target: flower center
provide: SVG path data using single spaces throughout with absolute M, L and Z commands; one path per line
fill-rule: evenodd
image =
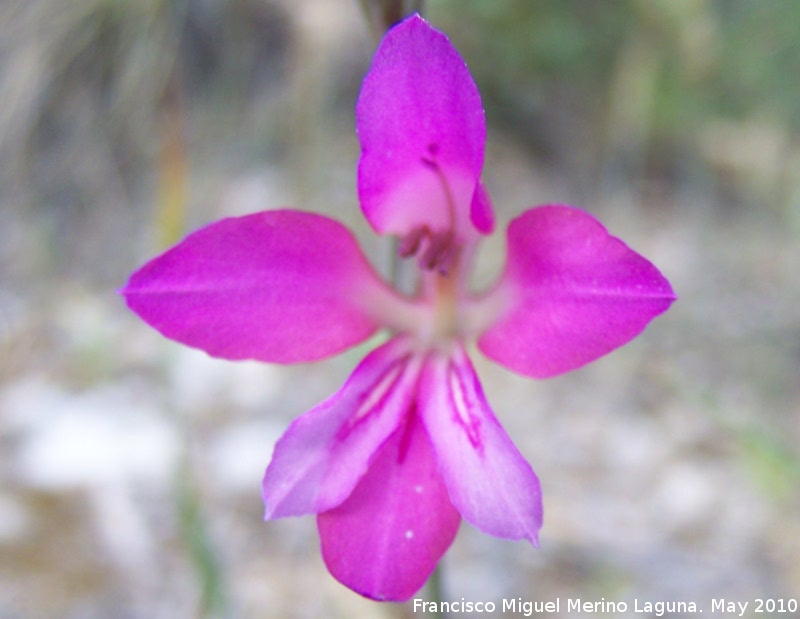
M 434 227 L 427 223 L 418 225 L 399 240 L 398 255 L 404 258 L 416 257 L 420 270 L 421 286 L 420 299 L 426 307 L 425 316 L 413 329 L 419 342 L 426 347 L 448 347 L 451 342 L 464 336 L 464 327 L 460 304 L 464 299 L 463 262 L 468 261 L 469 245 L 465 249 L 465 241 L 459 232 L 457 211 L 453 189 L 447 176 L 437 160 L 438 145 L 433 142 L 419 159 L 436 177 L 443 193 L 446 206 L 446 225 L 442 228 Z

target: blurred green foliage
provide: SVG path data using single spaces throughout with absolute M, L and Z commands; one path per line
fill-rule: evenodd
M 763 109 L 786 116 L 794 128 L 800 128 L 800 34 L 800 4 L 786 0 L 719 0 L 560 0 L 432 0 L 429 15 L 463 46 L 481 52 L 472 56 L 476 71 L 491 81 L 511 88 L 533 83 L 542 88 L 565 82 L 584 94 L 608 84 L 625 48 L 638 38 L 659 60 L 658 98 L 662 108 L 672 109 L 673 124 L 686 115 L 717 113 L 740 115 Z
M 459 40 L 459 45 L 480 46 L 485 55 L 476 57 L 484 69 L 491 68 L 499 81 L 518 82 L 529 78 L 546 79 L 564 77 L 566 72 L 574 79 L 593 81 L 608 71 L 614 51 L 631 25 L 633 17 L 629 2 L 570 0 L 555 2 L 531 0 L 434 0 L 430 5 L 430 14 L 437 24 L 446 22 L 448 34 Z
M 745 0 L 718 2 L 722 31 L 719 69 L 718 74 L 717 104 L 739 114 L 749 112 L 757 108 L 764 108 L 786 117 L 794 130 L 800 129 L 800 23 L 800 4 L 787 0 L 768 0 L 764 2 L 749 2 Z
M 665 169 L 683 166 L 689 176 L 707 176 L 723 170 L 726 182 L 752 182 L 748 152 L 764 148 L 777 157 L 754 155 L 766 167 L 780 168 L 797 154 L 800 115 L 800 4 L 786 0 L 560 0 L 433 0 L 427 15 L 450 35 L 467 58 L 484 96 L 490 121 L 506 124 L 515 134 L 545 154 L 564 150 L 572 126 L 584 126 L 575 133 L 588 137 L 593 165 L 607 171 L 617 159 L 647 163 L 623 172 L 622 183 L 642 173 L 642 165 Z M 719 142 L 714 124 L 757 125 L 759 141 L 754 145 L 752 132 L 730 133 L 725 125 L 725 142 Z M 776 181 L 770 172 L 757 171 L 761 185 Z M 783 197 L 794 194 L 796 186 L 776 190 Z M 784 183 L 787 172 L 780 169 L 773 172 Z
M 791 501 L 796 495 L 797 489 L 800 485 L 800 455 L 787 444 L 783 438 L 776 435 L 768 428 L 753 428 L 739 430 L 739 439 L 741 452 L 750 472 L 763 489 L 774 499 L 785 502 Z

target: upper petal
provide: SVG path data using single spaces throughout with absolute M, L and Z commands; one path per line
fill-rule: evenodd
M 379 279 L 362 254 L 354 237 L 342 224 L 320 215 L 290 210 L 275 210 L 222 220 L 202 228 L 134 273 L 122 293 L 131 309 L 167 337 L 226 359 L 249 359 L 285 363 L 314 360 L 339 352 L 369 337 L 379 325 L 375 317 L 377 308 L 400 302 Z
M 371 68 L 364 81 L 356 109 L 357 129 L 362 148 L 358 171 L 359 198 L 366 217 L 378 232 L 404 235 L 416 228 L 426 227 L 433 231 L 456 229 L 457 233 L 467 234 L 473 227 L 484 233 L 491 216 L 489 200 L 481 200 L 474 214 L 478 222 L 472 223 L 472 202 L 483 164 L 486 127 L 480 96 L 463 59 L 444 35 L 430 27 L 426 21 L 416 14 L 389 30 L 377 51 Z
M 439 466 L 453 504 L 465 520 L 486 533 L 508 539 L 526 539 L 538 544 L 538 532 L 542 525 L 542 506 L 540 485 L 537 476 L 503 429 L 489 407 L 474 370 L 463 348 L 457 344 L 450 356 L 435 352 L 423 370 L 420 388 L 421 415 L 432 442 Z
M 676 298 L 669 283 L 653 264 L 608 233 L 601 223 L 585 212 L 567 206 L 545 206 L 529 210 L 510 223 L 508 230 L 508 256 L 505 271 L 498 285 L 484 300 L 485 306 L 501 306 L 499 317 L 479 338 L 478 345 L 486 355 L 510 369 L 525 375 L 541 378 L 557 375 L 583 365 L 626 343 L 640 333 L 651 319 L 665 311 Z
M 366 471 L 376 451 L 398 427 L 413 405 L 420 362 L 411 355 L 411 344 L 408 338 L 397 337 L 372 352 L 362 361 L 342 388 L 330 398 L 294 421 L 276 445 L 262 484 L 262 495 L 265 505 L 265 519 L 321 512 L 335 507 L 347 498 Z
M 348 499 L 338 507 L 318 515 L 318 522 L 323 558 L 331 574 L 341 582 L 357 592 L 372 599 L 392 601 L 405 601 L 421 588 L 456 535 L 461 518 L 450 502 L 447 491 L 437 470 L 436 461 L 426 431 L 415 414 L 411 414 L 403 425 L 379 451 L 366 474 Z

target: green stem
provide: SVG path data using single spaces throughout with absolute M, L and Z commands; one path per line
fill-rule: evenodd
M 407 16 L 416 13 L 422 14 L 424 10 L 424 0 L 359 0 L 359 4 L 363 13 L 376 40 L 379 41 L 387 30 Z
M 443 565 L 439 563 L 428 581 L 427 586 L 428 596 L 432 602 L 435 602 L 437 611 L 433 616 L 442 619 L 446 616 L 441 612 L 442 604 L 444 600 L 443 589 L 443 580 L 442 576 L 444 570 Z
M 200 587 L 199 616 L 209 619 L 215 619 L 228 616 L 228 606 L 222 567 L 214 548 L 210 533 L 207 527 L 203 511 L 203 505 L 188 455 L 180 468 L 176 486 L 177 504 L 180 530 L 190 563 L 194 569 Z

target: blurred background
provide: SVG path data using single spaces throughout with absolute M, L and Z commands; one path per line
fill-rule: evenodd
M 357 0 L 4 0 L 0 10 L 0 618 L 411 617 L 409 607 L 372 604 L 333 581 L 322 564 L 313 517 L 263 523 L 259 484 L 274 442 L 292 419 L 337 390 L 369 345 L 321 363 L 288 367 L 217 361 L 162 339 L 132 315 L 116 293 L 134 269 L 187 232 L 220 217 L 289 205 L 328 214 L 351 225 L 381 272 L 388 272 L 390 247 L 369 232 L 356 203 L 354 104 L 377 41 Z M 532 205 L 561 202 L 582 206 L 659 267 L 674 285 L 680 300 L 632 344 L 579 371 L 548 381 L 523 380 L 475 355 L 488 400 L 543 482 L 546 518 L 539 548 L 490 538 L 465 525 L 443 563 L 444 600 L 528 600 L 695 601 L 710 612 L 710 599 L 800 598 L 800 4 L 783 0 L 428 0 L 425 15 L 451 38 L 469 65 L 483 96 L 489 130 L 484 179 L 495 201 L 498 231 L 481 251 L 476 287 L 490 283 L 503 263 L 505 223 Z

